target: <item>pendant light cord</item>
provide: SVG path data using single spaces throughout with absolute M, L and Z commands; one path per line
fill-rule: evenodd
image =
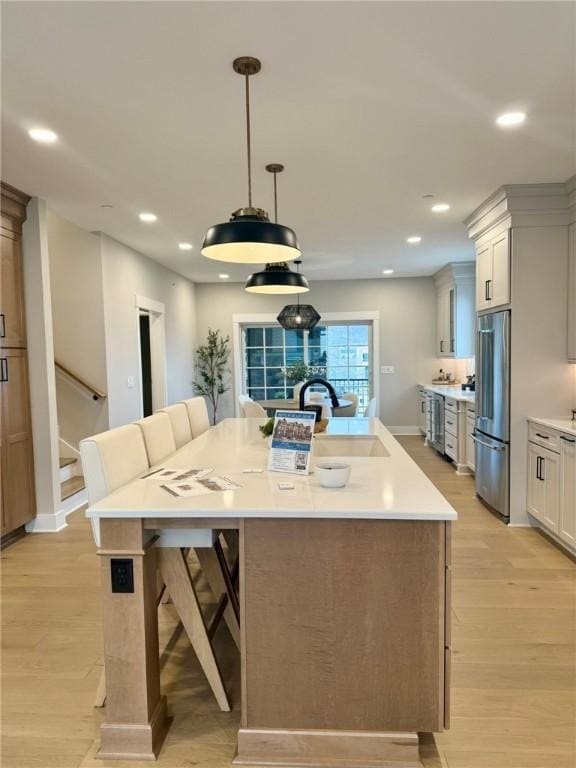
M 250 111 L 250 100 L 249 79 L 249 75 L 245 74 L 245 91 L 246 113 L 247 152 L 248 180 L 248 197 L 249 207 L 252 208 L 252 190 L 251 167 L 251 134 Z
M 274 219 L 275 223 L 278 223 L 277 206 L 277 171 L 275 171 L 273 175 L 274 175 Z

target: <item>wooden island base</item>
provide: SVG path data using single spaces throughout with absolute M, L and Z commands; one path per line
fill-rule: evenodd
M 236 526 L 240 529 L 240 575 L 242 708 L 236 765 L 300 766 L 310 768 L 419 768 L 417 732 L 441 732 L 447 723 L 449 651 L 449 522 L 418 520 L 278 519 L 220 520 L 221 527 Z M 107 703 L 100 758 L 155 759 L 166 729 L 165 704 L 160 692 L 156 598 L 156 551 L 145 543 L 153 520 L 101 520 Z M 110 559 L 117 557 L 131 558 L 134 568 L 134 592 L 123 594 L 110 592 Z M 162 528 L 206 525 L 207 520 L 182 521 L 164 518 Z
M 305 730 L 295 731 L 264 729 L 240 729 L 238 736 L 238 750 L 233 765 L 264 766 L 292 766 L 296 768 L 323 768 L 336 765 L 340 768 L 423 768 L 419 758 L 418 735 L 414 733 L 384 733 L 320 731 Z

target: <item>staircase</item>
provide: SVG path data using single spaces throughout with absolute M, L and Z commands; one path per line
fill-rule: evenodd
M 79 460 L 73 457 L 60 457 L 59 464 L 59 470 L 61 493 L 61 509 L 68 513 L 87 503 L 87 497 L 84 478 L 81 472 L 81 466 Z

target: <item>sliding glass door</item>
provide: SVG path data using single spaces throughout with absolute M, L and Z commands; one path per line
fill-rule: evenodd
M 314 372 L 330 381 L 338 393 L 351 392 L 359 396 L 359 410 L 361 414 L 372 396 L 372 369 L 373 365 L 372 322 L 353 322 L 341 323 L 321 323 L 311 331 L 287 331 L 276 325 L 242 325 L 243 365 L 243 390 L 255 400 L 284 399 L 293 397 L 293 385 L 287 382 L 283 372 L 294 363 L 303 362 L 313 367 Z

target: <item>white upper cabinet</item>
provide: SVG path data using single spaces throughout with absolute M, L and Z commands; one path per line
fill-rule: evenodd
M 474 285 L 474 264 L 470 262 L 449 264 L 434 275 L 437 293 L 437 314 L 436 353 L 438 357 L 445 357 L 462 358 L 474 356 L 475 332 Z
M 568 280 L 569 282 L 568 295 L 568 361 L 576 363 L 576 224 L 572 224 L 570 228 L 569 237 L 569 267 Z
M 483 241 L 476 246 L 476 311 L 490 309 L 510 303 L 510 230 L 505 231 Z

